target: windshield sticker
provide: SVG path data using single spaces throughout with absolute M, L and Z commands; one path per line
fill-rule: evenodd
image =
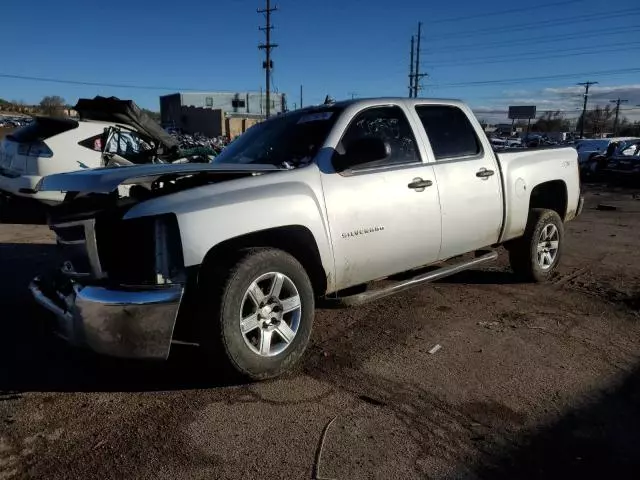
M 330 110 L 326 112 L 321 112 L 310 114 L 305 115 L 301 117 L 297 123 L 299 124 L 317 121 L 324 121 L 330 119 L 333 114 Z

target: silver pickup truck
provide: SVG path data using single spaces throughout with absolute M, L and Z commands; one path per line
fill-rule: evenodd
M 52 212 L 50 223 L 61 249 L 61 270 L 34 279 L 30 288 L 36 300 L 56 315 L 55 330 L 72 344 L 117 357 L 167 359 L 173 341 L 197 343 L 210 359 L 254 380 L 274 377 L 293 366 L 305 351 L 311 333 L 316 298 L 324 298 L 347 306 L 360 304 L 494 260 L 497 246 L 506 246 L 514 273 L 533 282 L 549 279 L 560 259 L 564 243 L 563 225 L 580 213 L 582 206 L 576 150 L 569 148 L 507 151 L 496 155 L 469 107 L 459 101 L 388 98 L 342 102 L 303 109 L 281 115 L 250 128 L 209 165 L 151 165 L 82 171 L 44 177 L 37 189 L 66 192 L 66 200 Z M 127 197 L 117 194 L 121 185 L 127 185 Z M 390 280 L 403 271 L 402 280 Z

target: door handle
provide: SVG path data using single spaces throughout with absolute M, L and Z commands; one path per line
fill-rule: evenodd
M 494 175 L 495 172 L 492 170 L 487 169 L 483 167 L 476 173 L 476 176 L 483 179 L 486 179 L 491 176 Z
M 427 187 L 433 186 L 433 182 L 430 180 L 423 180 L 422 178 L 418 177 L 414 178 L 412 182 L 408 184 L 408 188 L 413 189 L 417 191 L 422 191 Z

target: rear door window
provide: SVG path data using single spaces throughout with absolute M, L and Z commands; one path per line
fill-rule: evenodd
M 416 111 L 427 134 L 436 160 L 442 160 L 453 159 L 478 155 L 482 153 L 482 147 L 474 128 L 464 112 L 456 106 L 430 105 L 417 105 Z

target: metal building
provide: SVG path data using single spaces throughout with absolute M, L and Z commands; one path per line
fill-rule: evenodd
M 212 92 L 192 93 L 176 93 L 160 97 L 161 124 L 165 127 L 182 128 L 184 113 L 191 107 L 215 110 L 221 110 L 226 117 L 233 116 L 248 118 L 259 118 L 265 116 L 266 106 L 266 96 L 261 92 Z M 272 93 L 270 97 L 271 101 L 271 113 L 276 114 L 286 111 L 286 103 L 284 94 Z

